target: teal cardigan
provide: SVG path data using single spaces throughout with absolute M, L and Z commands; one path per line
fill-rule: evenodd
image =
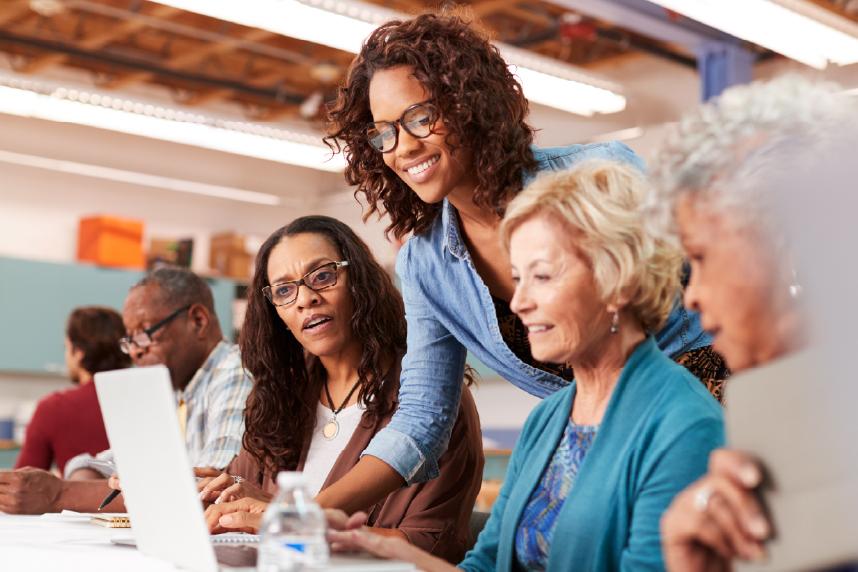
M 724 443 L 722 409 L 700 381 L 663 354 L 651 336 L 634 350 L 621 373 L 595 439 L 582 464 L 577 479 L 558 516 L 549 551 L 548 571 L 662 570 L 664 566 L 661 553 L 659 519 L 677 493 L 705 473 L 710 452 Z M 514 540 L 518 523 L 534 488 L 538 485 L 569 419 L 575 392 L 575 382 L 541 402 L 528 418 L 511 457 L 506 478 L 484 530 L 459 567 L 467 571 L 515 570 Z

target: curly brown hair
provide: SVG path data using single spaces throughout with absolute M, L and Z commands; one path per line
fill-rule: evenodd
M 386 231 L 399 238 L 409 232 L 422 233 L 429 228 L 440 210 L 440 204 L 426 204 L 384 163 L 382 155 L 369 144 L 366 135 L 367 126 L 373 121 L 369 103 L 369 86 L 376 71 L 408 65 L 439 108 L 448 133 L 445 141 L 454 151 L 459 147 L 469 150 L 474 158 L 471 168 L 476 174 L 477 184 L 473 197 L 475 204 L 491 209 L 501 216 L 507 203 L 522 187 L 522 175 L 537 168 L 532 152 L 533 130 L 526 122 L 528 103 L 518 82 L 495 46 L 458 16 L 425 14 L 406 21 L 391 21 L 377 28 L 366 41 L 351 66 L 344 86 L 339 88 L 336 102 L 328 109 L 329 135 L 324 139 L 334 152 L 344 152 L 347 162 L 345 177 L 349 185 L 357 185 L 355 196 L 364 193 L 369 208 L 365 216 L 389 214 L 391 222 Z
M 344 223 L 326 216 L 304 216 L 274 232 L 261 247 L 256 259 L 255 271 L 248 293 L 248 307 L 239 340 L 243 365 L 253 375 L 254 385 L 246 403 L 243 446 L 273 478 L 279 470 L 294 470 L 299 463 L 302 450 L 309 442 L 316 419 L 316 408 L 325 374 L 319 360 L 306 353 L 262 293 L 263 287 L 268 286 L 267 268 L 271 252 L 284 237 L 308 233 L 322 235 L 336 247 L 343 260 L 348 260 L 349 292 L 353 298 L 352 334 L 363 342 L 363 352 L 358 371 L 360 387 L 358 396 L 370 415 L 382 417 L 391 411 L 391 400 L 383 383 L 386 370 L 405 352 L 406 326 L 403 301 L 389 276 L 372 255 L 367 245 Z

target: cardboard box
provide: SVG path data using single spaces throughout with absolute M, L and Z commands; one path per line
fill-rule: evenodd
M 231 232 L 212 235 L 210 249 L 210 259 L 209 263 L 212 270 L 222 275 L 238 279 L 245 280 L 250 279 L 253 257 L 246 250 L 245 237 Z
M 192 263 L 193 243 L 193 239 L 155 238 L 153 237 L 150 241 L 149 248 L 147 252 L 147 268 L 153 268 L 160 263 L 164 263 L 190 269 Z
M 82 218 L 79 222 L 77 258 L 79 261 L 90 262 L 104 266 L 143 269 L 145 263 L 143 248 L 143 231 L 144 225 L 142 221 L 105 215 Z

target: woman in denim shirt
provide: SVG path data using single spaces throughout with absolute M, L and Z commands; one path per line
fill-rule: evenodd
M 387 213 L 392 221 L 388 229 L 397 238 L 412 234 L 399 253 L 397 264 L 408 320 L 408 351 L 403 360 L 399 408 L 388 427 L 373 439 L 353 473 L 318 497 L 322 504 L 352 510 L 361 509 L 400 485 L 427 480 L 437 475 L 437 460 L 446 448 L 461 391 L 460 381 L 468 352 L 502 377 L 535 396 L 546 397 L 567 385 L 574 375 L 569 367 L 533 360 L 522 324 L 508 308 L 514 289 L 506 254 L 501 250 L 498 229 L 506 204 L 540 171 L 565 169 L 588 157 L 627 162 L 643 170 L 643 163 L 626 145 L 612 143 L 544 149 L 533 148 L 533 130 L 525 121 L 529 106 L 516 79 L 492 44 L 456 17 L 423 15 L 408 21 L 383 24 L 366 40 L 330 113 L 332 129 L 328 142 L 347 157 L 346 179 L 366 198 L 370 213 Z M 677 303 L 665 326 L 655 335 L 659 347 L 672 358 L 707 366 L 693 373 L 718 381 L 726 372 L 695 317 Z

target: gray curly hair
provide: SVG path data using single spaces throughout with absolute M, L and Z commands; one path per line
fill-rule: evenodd
M 679 196 L 685 193 L 705 194 L 714 207 L 739 207 L 730 210 L 733 217 L 744 215 L 748 222 L 770 226 L 773 203 L 778 197 L 774 187 L 776 181 L 783 181 L 784 169 L 799 168 L 795 161 L 801 160 L 804 166 L 830 143 L 847 125 L 855 123 L 857 117 L 855 100 L 847 95 L 835 84 L 810 80 L 798 75 L 790 74 L 765 82 L 758 82 L 729 89 L 718 98 L 684 117 L 668 136 L 656 158 L 653 173 L 656 190 L 652 206 L 653 222 L 670 235 L 674 234 L 673 209 Z

